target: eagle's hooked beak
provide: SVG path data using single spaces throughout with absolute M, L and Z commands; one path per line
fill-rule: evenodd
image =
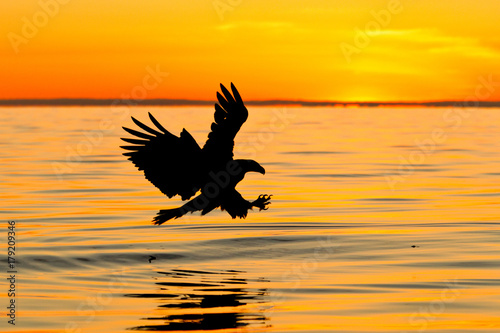
M 265 173 L 265 169 L 257 162 L 253 160 L 236 160 L 243 169 L 245 173 L 248 172 L 256 172 L 260 173 L 264 175 Z
M 251 171 L 257 172 L 263 174 L 263 175 L 265 174 L 265 170 L 261 165 L 256 162 L 255 163 Z

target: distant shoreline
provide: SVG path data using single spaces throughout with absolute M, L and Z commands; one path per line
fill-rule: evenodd
M 79 106 L 83 107 L 88 106 L 187 106 L 212 106 L 216 101 L 173 99 L 126 100 L 122 99 L 11 99 L 9 100 L 0 100 L 0 106 L 7 107 L 46 106 Z M 251 106 L 285 106 L 308 107 L 409 107 L 483 107 L 500 107 L 500 101 L 480 101 L 476 102 L 468 101 L 445 101 L 423 102 L 354 102 L 320 101 L 266 100 L 264 101 L 245 101 L 245 104 Z

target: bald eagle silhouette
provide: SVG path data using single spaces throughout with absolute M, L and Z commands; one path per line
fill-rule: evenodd
M 246 201 L 234 187 L 242 180 L 247 172 L 257 172 L 265 175 L 265 170 L 260 164 L 253 160 L 233 159 L 234 139 L 239 130 L 248 117 L 248 112 L 235 86 L 231 83 L 232 95 L 222 84 L 220 85 L 223 96 L 217 91 L 217 97 L 219 104 L 215 103 L 214 121 L 211 126 L 211 131 L 205 144 L 202 149 L 189 132 L 183 129 L 178 138 L 167 130 L 149 113 L 150 119 L 157 129 L 149 127 L 132 117 L 133 122 L 146 133 L 123 127 L 123 129 L 138 138 L 120 138 L 124 141 L 134 145 L 120 147 L 129 151 L 122 154 L 128 157 L 139 170 L 143 170 L 145 177 L 163 193 L 170 198 L 178 195 L 184 200 L 190 200 L 197 192 L 202 191 L 196 197 L 180 207 L 172 209 L 160 210 L 153 220 L 154 224 L 159 225 L 171 219 L 180 217 L 189 212 L 200 211 L 204 215 L 219 207 L 223 210 L 227 211 L 232 218 L 246 218 L 249 209 L 256 207 L 260 210 L 267 210 L 271 195 L 262 194 L 254 202 Z

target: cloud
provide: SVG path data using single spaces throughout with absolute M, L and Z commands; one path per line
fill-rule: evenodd
M 414 29 L 410 30 L 382 30 L 371 35 L 378 37 L 382 43 L 390 41 L 395 42 L 397 41 L 399 46 L 411 44 L 413 49 L 418 49 L 435 54 L 447 54 L 452 55 L 485 58 L 499 57 L 500 53 L 495 48 L 484 44 L 485 43 L 477 38 L 462 36 L 457 36 L 447 35 L 436 29 Z

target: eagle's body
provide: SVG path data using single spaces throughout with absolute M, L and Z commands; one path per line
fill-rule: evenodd
M 221 89 L 224 97 L 217 92 L 217 97 L 220 104 L 215 104 L 214 122 L 211 126 L 211 131 L 203 148 L 199 146 L 192 136 L 184 128 L 179 137 L 168 132 L 150 113 L 150 118 L 157 129 L 152 129 L 132 117 L 135 124 L 148 133 L 144 133 L 123 127 L 126 131 L 141 139 L 121 138 L 127 142 L 135 145 L 121 147 L 131 151 L 124 153 L 137 166 L 139 170 L 143 170 L 146 178 L 170 198 L 176 195 L 181 196 L 182 200 L 188 200 L 201 190 L 200 194 L 181 207 L 173 209 L 161 210 L 154 220 L 155 224 L 161 224 L 171 219 L 180 217 L 188 212 L 201 211 L 203 215 L 219 207 L 227 212 L 234 218 L 238 217 L 245 218 L 249 209 L 256 207 L 266 210 L 269 203 L 270 196 L 262 195 L 253 202 L 246 201 L 234 188 L 244 177 L 245 173 L 251 171 L 265 173 L 265 169 L 253 160 L 233 160 L 234 138 L 242 125 L 248 117 L 248 112 L 236 88 L 231 83 L 231 88 L 234 96 L 221 84 Z

